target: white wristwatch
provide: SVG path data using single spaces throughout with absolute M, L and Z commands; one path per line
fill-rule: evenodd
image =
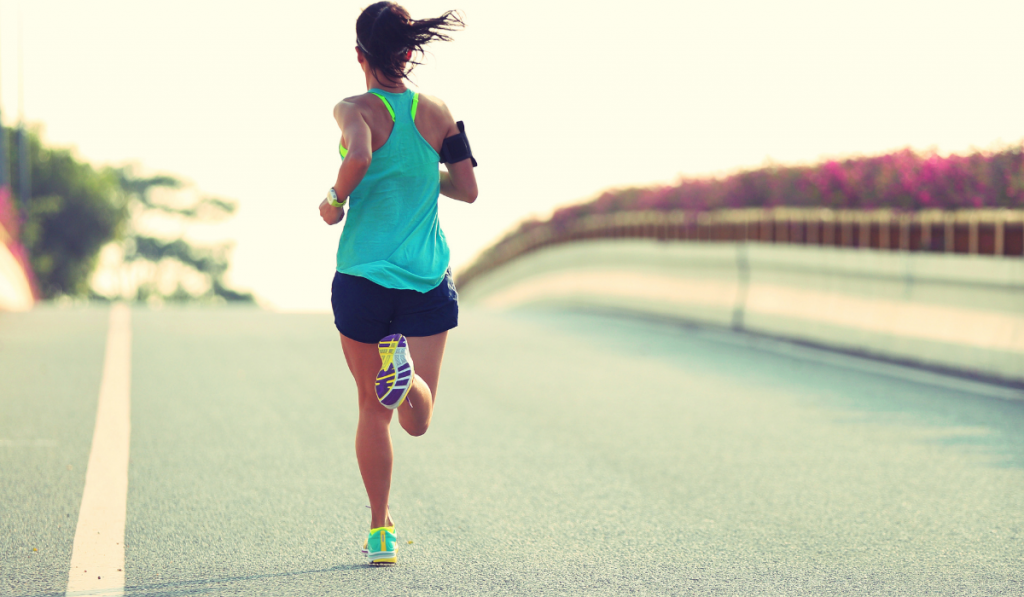
M 333 187 L 328 190 L 327 200 L 331 206 L 336 207 L 343 207 L 347 201 L 347 197 L 343 200 L 339 201 L 335 190 Z

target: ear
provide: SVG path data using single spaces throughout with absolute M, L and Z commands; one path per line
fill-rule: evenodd
M 412 59 L 411 58 L 412 54 L 412 50 L 408 50 L 407 52 L 405 61 L 407 62 Z
M 364 61 L 365 63 L 365 58 L 362 52 L 358 46 L 355 47 L 355 48 L 357 56 L 357 60 L 361 65 Z

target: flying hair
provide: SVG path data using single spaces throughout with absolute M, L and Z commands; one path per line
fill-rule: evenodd
M 372 69 L 390 81 L 397 82 L 407 78 L 413 68 L 421 63 L 407 57 L 410 53 L 422 55 L 424 46 L 433 41 L 452 41 L 448 33 L 462 28 L 466 25 L 457 11 L 448 11 L 436 18 L 413 20 L 406 9 L 396 3 L 386 1 L 373 4 L 363 10 L 356 22 L 357 44 Z

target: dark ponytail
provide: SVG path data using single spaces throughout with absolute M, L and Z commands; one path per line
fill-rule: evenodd
M 395 2 L 376 2 L 362 11 L 356 22 L 357 44 L 373 70 L 392 82 L 397 82 L 407 78 L 413 67 L 420 64 L 411 58 L 406 61 L 407 52 L 423 53 L 423 46 L 434 40 L 452 41 L 446 33 L 465 27 L 461 17 L 454 11 L 448 11 L 436 18 L 413 20 L 405 9 Z

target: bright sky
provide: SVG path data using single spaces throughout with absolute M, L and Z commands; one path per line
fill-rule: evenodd
M 878 153 L 905 147 L 960 152 L 1024 140 L 1024 37 L 1024 4 L 1020 0 L 967 2 L 867 0 L 857 2 L 779 1 L 559 2 L 555 1 L 417 0 L 403 3 L 415 18 L 437 15 L 449 8 L 461 8 L 469 26 L 450 44 L 437 44 L 413 77 L 424 92 L 441 97 L 465 124 L 477 158 L 481 196 L 473 206 L 442 199 L 441 217 L 457 269 L 525 216 L 546 214 L 556 206 L 587 199 L 610 187 L 670 182 L 682 175 L 721 174 L 767 162 L 800 163 L 831 157 Z M 239 200 L 240 212 L 219 232 L 237 243 L 230 278 L 237 287 L 253 290 L 266 306 L 284 310 L 327 310 L 339 227 L 326 227 L 316 209 L 337 174 L 339 133 L 330 112 L 338 99 L 366 91 L 354 53 L 354 23 L 364 2 L 184 0 L 157 3 L 134 0 L 0 0 L 0 99 L 6 124 L 15 122 L 18 109 L 18 12 L 23 21 L 24 109 L 27 121 L 43 124 L 48 144 L 75 147 L 80 157 L 96 164 L 138 163 L 146 172 L 168 172 L 190 180 L 201 192 Z

